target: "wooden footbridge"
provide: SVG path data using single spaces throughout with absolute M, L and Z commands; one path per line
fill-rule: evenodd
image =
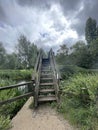
M 31 90 L 29 92 L 19 96 L 11 98 L 12 99 L 8 99 L 4 101 L 0 101 L 0 106 L 6 104 L 6 103 L 10 103 L 14 101 L 18 100 L 25 97 L 29 97 L 33 95 L 34 97 L 34 106 L 37 107 L 41 102 L 45 102 L 56 101 L 59 103 L 59 81 L 61 78 L 60 74 L 57 67 L 55 60 L 54 52 L 51 50 L 53 49 L 51 49 L 48 54 L 47 58 L 44 58 L 43 55 L 42 51 L 40 51 L 37 57 L 36 62 L 34 69 L 33 75 L 32 76 L 32 80 L 29 82 L 25 82 L 27 83 L 13 85 L 4 87 L 0 87 L 0 91 L 3 91 L 4 90 L 16 88 L 24 85 L 28 85 L 28 87 L 31 86 Z

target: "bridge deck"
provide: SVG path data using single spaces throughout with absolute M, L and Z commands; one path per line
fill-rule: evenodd
M 68 122 L 64 120 L 61 116 L 57 114 L 55 110 L 51 108 L 52 107 L 46 104 L 40 105 L 36 111 L 29 109 L 29 106 L 32 102 L 32 98 L 29 98 L 29 99 L 23 107 L 18 113 L 12 120 L 12 123 L 13 127 L 9 130 L 73 130 L 73 129 L 69 124 Z

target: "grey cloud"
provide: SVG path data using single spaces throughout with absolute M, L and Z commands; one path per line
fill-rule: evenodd
M 61 5 L 65 15 L 68 17 L 72 17 L 73 16 L 75 11 L 78 10 L 81 4 L 81 0 L 59 0 L 60 4 Z
M 93 1 L 94 0 L 89 0 L 87 1 L 83 0 L 82 3 L 84 5 L 80 5 L 83 6 L 83 10 L 76 14 L 78 15 L 74 16 L 76 17 L 74 18 L 79 20 L 79 22 L 75 24 L 73 22 L 71 26 L 71 27 L 75 29 L 76 29 L 77 32 L 80 36 L 85 34 L 85 28 L 86 20 L 90 17 L 91 17 L 97 20 L 97 24 L 98 22 L 98 18 L 97 14 L 98 10 L 98 1 L 97 0 Z
M 4 10 L 2 6 L 0 4 L 0 22 L 4 22 L 6 19 L 6 15 Z
M 51 6 L 52 0 L 17 0 L 18 4 L 20 4 L 22 6 L 29 6 L 33 7 L 31 6 L 35 7 L 39 7 L 41 9 L 47 9 L 45 8 L 49 9 Z

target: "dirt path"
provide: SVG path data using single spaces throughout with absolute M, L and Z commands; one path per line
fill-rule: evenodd
M 69 125 L 68 121 L 64 120 L 62 116 L 61 118 L 61 116 L 57 114 L 56 110 L 52 109 L 50 106 L 45 104 L 46 105 L 41 105 L 36 111 L 29 109 L 29 105 L 30 105 L 33 99 L 32 97 L 30 98 L 29 99 L 23 107 L 13 119 L 12 122 L 13 127 L 9 130 L 73 130 L 73 128 Z

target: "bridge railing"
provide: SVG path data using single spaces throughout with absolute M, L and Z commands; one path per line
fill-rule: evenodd
M 32 92 L 29 92 L 15 97 L 9 99 L 3 100 L 5 101 L 0 101 L 0 106 L 4 105 L 8 103 L 10 103 L 23 98 L 32 96 L 34 94 L 33 90 Z M 33 87 L 33 81 L 29 81 L 31 82 L 26 82 L 21 84 L 17 84 L 8 86 L 0 87 L 0 91 L 11 89 L 20 87 L 24 85 L 28 85 L 29 87 L 29 84 L 32 84 Z
M 42 62 L 42 51 L 40 50 L 38 55 L 34 69 L 34 72 L 32 77 L 32 81 L 33 81 L 35 85 L 34 94 L 34 106 L 37 107 L 38 101 L 39 85 L 40 83 L 40 75 Z
M 53 69 L 54 73 L 55 76 L 58 81 L 59 84 L 59 80 L 63 79 L 62 78 L 60 72 L 56 63 L 56 62 L 53 50 L 52 49 L 49 51 L 49 55 L 50 61 L 52 64 Z
M 55 91 L 57 100 L 59 103 L 59 81 L 61 78 L 61 77 L 60 73 L 56 64 L 54 53 L 52 50 L 52 48 L 49 53 L 49 57 L 52 69 L 53 73 L 53 80 L 55 84 Z

